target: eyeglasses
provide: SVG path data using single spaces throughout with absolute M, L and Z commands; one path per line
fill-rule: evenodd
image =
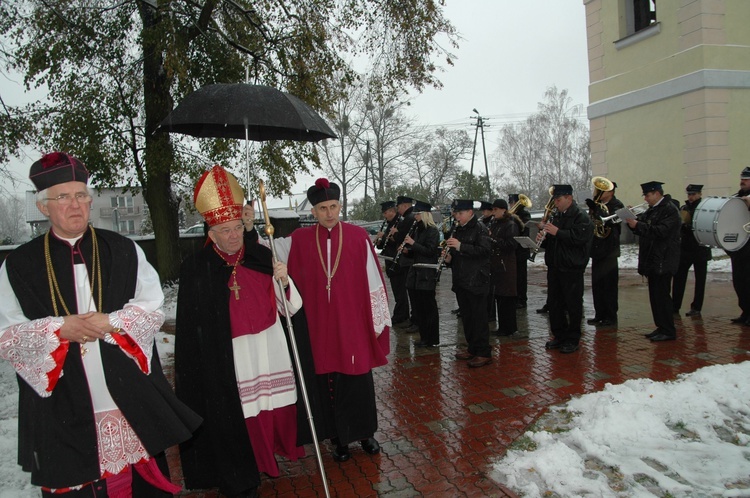
M 66 206 L 72 204 L 74 198 L 77 202 L 82 204 L 90 202 L 92 198 L 90 194 L 82 192 L 79 192 L 72 195 L 70 194 L 62 194 L 56 197 L 48 197 L 44 200 L 51 201 L 57 201 L 60 206 Z
M 225 237 L 228 236 L 233 233 L 238 234 L 243 233 L 244 231 L 244 225 L 239 225 L 233 228 L 224 228 L 219 230 L 213 229 L 210 230 L 213 231 Z

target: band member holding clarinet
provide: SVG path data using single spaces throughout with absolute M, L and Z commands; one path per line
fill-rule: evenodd
M 584 271 L 589 259 L 594 227 L 588 215 L 582 211 L 574 200 L 572 186 L 565 184 L 553 185 L 551 192 L 554 202 L 554 214 L 541 227 L 536 239 L 545 249 L 545 263 L 547 267 L 549 317 L 552 339 L 545 344 L 546 349 L 559 349 L 563 353 L 572 353 L 578 350 L 581 333 L 581 324 L 583 312 Z
M 407 235 L 405 242 L 409 249 L 409 254 L 414 264 L 409 267 L 406 284 L 407 289 L 412 292 L 413 299 L 411 303 L 415 315 L 420 316 L 419 325 L 420 340 L 414 343 L 418 347 L 430 347 L 439 345 L 439 317 L 436 299 L 436 274 L 438 258 L 439 231 L 432 217 L 432 206 L 425 202 L 416 200 L 413 209 L 416 222 L 416 228 L 413 236 Z
M 406 286 L 406 279 L 412 260 L 411 258 L 402 258 L 398 253 L 398 248 L 406 249 L 402 245 L 405 239 L 415 222 L 412 205 L 413 198 L 405 196 L 397 196 L 396 206 L 400 221 L 388 231 L 396 249 L 393 262 L 386 264 L 386 270 L 390 280 L 395 304 L 392 319 L 394 327 L 402 328 L 409 332 L 417 332 L 418 330 L 413 310 L 410 314 L 410 298 Z
M 451 266 L 453 279 L 452 287 L 458 302 L 468 349 L 454 354 L 457 360 L 468 360 L 468 366 L 473 368 L 485 366 L 492 362 L 487 315 L 487 298 L 490 287 L 490 255 L 491 251 L 487 228 L 474 216 L 473 200 L 453 200 L 452 209 L 458 224 L 453 234 L 446 242 L 449 252 L 444 260 Z

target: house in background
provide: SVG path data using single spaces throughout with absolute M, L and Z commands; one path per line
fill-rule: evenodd
M 140 235 L 143 223 L 148 217 L 148 210 L 141 193 L 135 194 L 129 191 L 123 194 L 123 188 L 107 189 L 91 189 L 91 190 L 93 196 L 91 205 L 90 224 L 96 228 L 111 230 L 126 236 Z M 27 191 L 25 197 L 26 222 L 30 225 L 33 237 L 46 231 L 49 227 L 48 219 L 40 212 L 36 206 L 35 192 Z
M 750 31 L 750 0 L 582 0 L 586 10 L 589 69 L 589 106 L 591 161 L 593 174 L 604 176 L 618 183 L 618 196 L 627 204 L 639 204 L 641 195 L 640 183 L 654 180 L 665 182 L 665 192 L 681 199 L 688 184 L 702 184 L 704 196 L 725 196 L 733 194 L 739 187 L 739 172 L 750 163 Z

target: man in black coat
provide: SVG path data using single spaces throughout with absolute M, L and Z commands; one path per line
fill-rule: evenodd
M 694 268 L 695 282 L 694 297 L 689 310 L 686 314 L 687 317 L 700 316 L 704 299 L 708 262 L 712 259 L 711 248 L 700 244 L 693 234 L 693 226 L 692 222 L 695 211 L 701 201 L 703 185 L 689 184 L 686 189 L 688 198 L 680 209 L 681 221 L 681 249 L 679 266 L 673 280 L 672 292 L 673 310 L 675 314 L 679 315 L 683 299 L 690 266 Z
M 635 235 L 639 236 L 639 252 L 638 273 L 648 278 L 649 298 L 656 329 L 645 336 L 654 342 L 668 341 L 676 339 L 676 331 L 672 309 L 672 300 L 670 294 L 672 278 L 679 266 L 680 250 L 680 235 L 681 219 L 677 208 L 669 195 L 664 195 L 662 186 L 664 182 L 653 181 L 641 184 L 644 198 L 650 208 L 635 219 L 626 219 L 627 223 Z
M 406 280 L 412 260 L 402 256 L 405 248 L 404 240 L 414 227 L 415 221 L 412 205 L 413 205 L 413 198 L 405 196 L 397 196 L 396 207 L 399 217 L 399 222 L 390 229 L 392 243 L 395 248 L 394 261 L 386 263 L 386 273 L 390 279 L 395 305 L 392 317 L 393 326 L 405 329 L 409 332 L 418 332 L 416 318 L 410 308 L 410 295 L 406 287 Z
M 593 225 L 588 215 L 582 211 L 574 200 L 572 186 L 565 184 L 553 185 L 553 192 L 555 211 L 547 223 L 541 225 L 536 241 L 542 241 L 545 249 L 545 263 L 547 267 L 549 317 L 552 339 L 545 344 L 546 349 L 559 349 L 563 354 L 578 351 L 581 334 L 581 323 L 583 316 L 584 271 L 589 259 L 593 233 Z
M 469 367 L 481 367 L 492 363 L 487 314 L 487 300 L 490 288 L 490 260 L 491 248 L 487 228 L 475 217 L 473 209 L 473 200 L 453 200 L 452 209 L 458 224 L 452 236 L 446 242 L 449 251 L 445 261 L 452 269 L 453 282 L 452 287 L 458 302 L 468 349 L 457 353 L 455 357 L 460 360 L 468 360 Z
M 738 250 L 729 252 L 728 253 L 731 259 L 733 285 L 738 298 L 738 303 L 741 310 L 741 315 L 731 320 L 733 323 L 737 323 L 741 325 L 750 326 L 750 241 Z M 743 168 L 740 177 L 740 189 L 735 196 L 742 198 L 749 207 L 750 205 L 750 166 Z
M 602 223 L 600 218 L 615 214 L 618 209 L 624 208 L 623 203 L 615 197 L 616 183 L 612 182 L 612 190 L 601 192 L 598 205 L 591 199 L 586 200 L 589 207 L 589 216 L 600 223 L 593 239 L 591 254 L 592 267 L 591 272 L 592 291 L 595 314 L 593 319 L 586 320 L 588 324 L 604 327 L 612 326 L 617 323 L 618 306 L 619 268 L 621 223 L 615 223 L 611 220 Z M 606 206 L 606 210 L 602 209 L 601 205 Z

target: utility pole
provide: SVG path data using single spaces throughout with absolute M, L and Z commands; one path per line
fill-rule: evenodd
M 477 139 L 480 128 L 481 130 L 481 136 L 485 170 L 487 181 L 487 199 L 489 202 L 491 195 L 491 190 L 486 152 L 486 148 L 484 134 L 485 119 L 480 114 L 475 107 L 472 111 L 477 114 L 476 118 L 476 125 L 471 164 L 470 171 L 470 178 L 469 189 L 470 191 L 473 180 L 473 172 L 474 160 L 476 151 Z

